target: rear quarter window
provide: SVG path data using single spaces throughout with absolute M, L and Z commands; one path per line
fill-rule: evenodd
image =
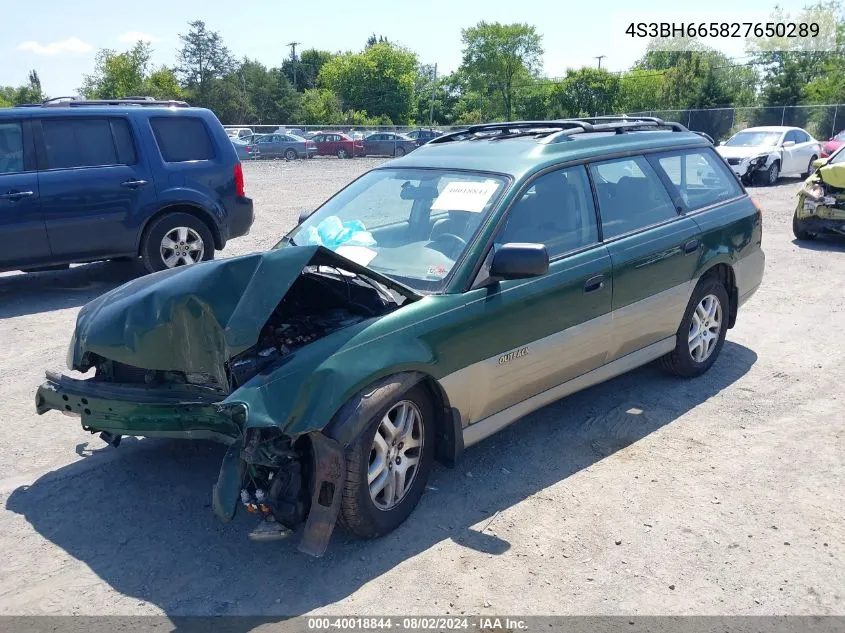
M 736 179 L 723 162 L 711 149 L 682 150 L 651 155 L 652 164 L 664 173 L 675 189 L 674 193 L 679 196 L 688 210 L 695 210 L 740 196 L 742 191 Z
M 184 162 L 210 160 L 214 158 L 214 149 L 212 141 L 204 122 L 200 118 L 192 117 L 151 117 L 150 123 L 163 159 L 167 162 Z

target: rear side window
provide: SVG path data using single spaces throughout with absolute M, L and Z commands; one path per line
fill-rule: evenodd
M 214 159 L 214 151 L 212 142 L 207 129 L 202 120 L 194 117 L 154 117 L 149 120 L 163 158 L 167 162 L 184 162 Z
M 107 166 L 118 164 L 117 154 L 110 124 L 108 118 L 92 119 L 75 117 L 66 119 L 46 118 L 41 120 L 48 169 L 62 169 L 84 167 Z
M 24 171 L 22 130 L 20 122 L 0 122 L 0 174 L 6 174 L 22 172 Z
M 111 128 L 117 153 L 118 163 L 126 165 L 133 165 L 137 163 L 137 156 L 131 131 L 127 120 L 118 118 L 114 118 L 110 120 Z
M 742 195 L 740 187 L 735 178 L 721 160 L 709 149 L 672 152 L 656 155 L 654 161 L 672 183 L 687 209 L 694 210 Z
M 677 217 L 677 212 L 673 203 L 655 171 L 643 156 L 593 163 L 590 168 L 598 196 L 604 239 L 611 238 Z

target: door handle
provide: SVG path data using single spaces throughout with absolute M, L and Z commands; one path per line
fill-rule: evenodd
M 34 191 L 11 191 L 4 194 L 0 194 L 0 199 L 3 199 L 13 201 L 17 201 L 34 195 Z
M 585 281 L 584 288 L 584 293 L 589 293 L 594 292 L 603 288 L 604 282 L 604 276 L 600 274 L 589 278 Z
M 692 239 L 684 244 L 683 250 L 685 254 L 689 254 L 695 252 L 698 248 L 700 243 L 698 239 Z
M 131 179 L 121 183 L 121 187 L 133 188 L 137 188 L 147 184 L 147 180 L 135 179 Z

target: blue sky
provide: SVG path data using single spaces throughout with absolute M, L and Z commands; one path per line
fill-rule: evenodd
M 611 70 L 626 70 L 643 52 L 647 41 L 626 36 L 623 28 L 632 17 L 640 21 L 699 20 L 732 22 L 754 17 L 764 21 L 775 1 L 707 0 L 705 13 L 701 13 L 701 2 L 689 2 L 691 14 L 678 2 L 603 0 L 594 3 L 557 0 L 433 0 L 411 3 L 406 0 L 359 2 L 332 0 L 309 2 L 194 0 L 147 0 L 125 3 L 103 0 L 41 0 L 37 5 L 11 1 L 3 10 L 4 34 L 0 42 L 0 85 L 18 85 L 25 82 L 30 68 L 38 69 L 45 91 L 52 96 L 76 94 L 83 75 L 92 71 L 95 54 L 99 48 L 127 49 L 139 38 L 150 39 L 155 50 L 154 63 L 173 64 L 180 32 L 186 32 L 188 20 L 203 19 L 210 29 L 219 31 L 230 50 L 238 57 L 247 56 L 275 66 L 290 52 L 285 43 L 299 40 L 304 48 L 313 47 L 335 51 L 360 50 L 370 33 L 382 34 L 416 51 L 423 63 L 437 63 L 440 73 L 457 69 L 461 59 L 460 29 L 482 20 L 531 23 L 543 35 L 545 75 L 560 76 L 567 68 L 596 64 L 595 55 L 607 55 L 601 64 Z M 744 55 L 741 42 L 720 42 L 715 46 L 733 57 Z M 786 11 L 797 11 L 805 2 L 801 0 L 780 0 Z

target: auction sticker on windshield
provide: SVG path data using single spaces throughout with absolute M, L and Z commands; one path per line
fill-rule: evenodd
M 496 191 L 499 185 L 496 181 L 487 180 L 483 182 L 473 182 L 457 181 L 448 183 L 433 203 L 431 210 L 462 211 L 480 213 L 487 203 Z

